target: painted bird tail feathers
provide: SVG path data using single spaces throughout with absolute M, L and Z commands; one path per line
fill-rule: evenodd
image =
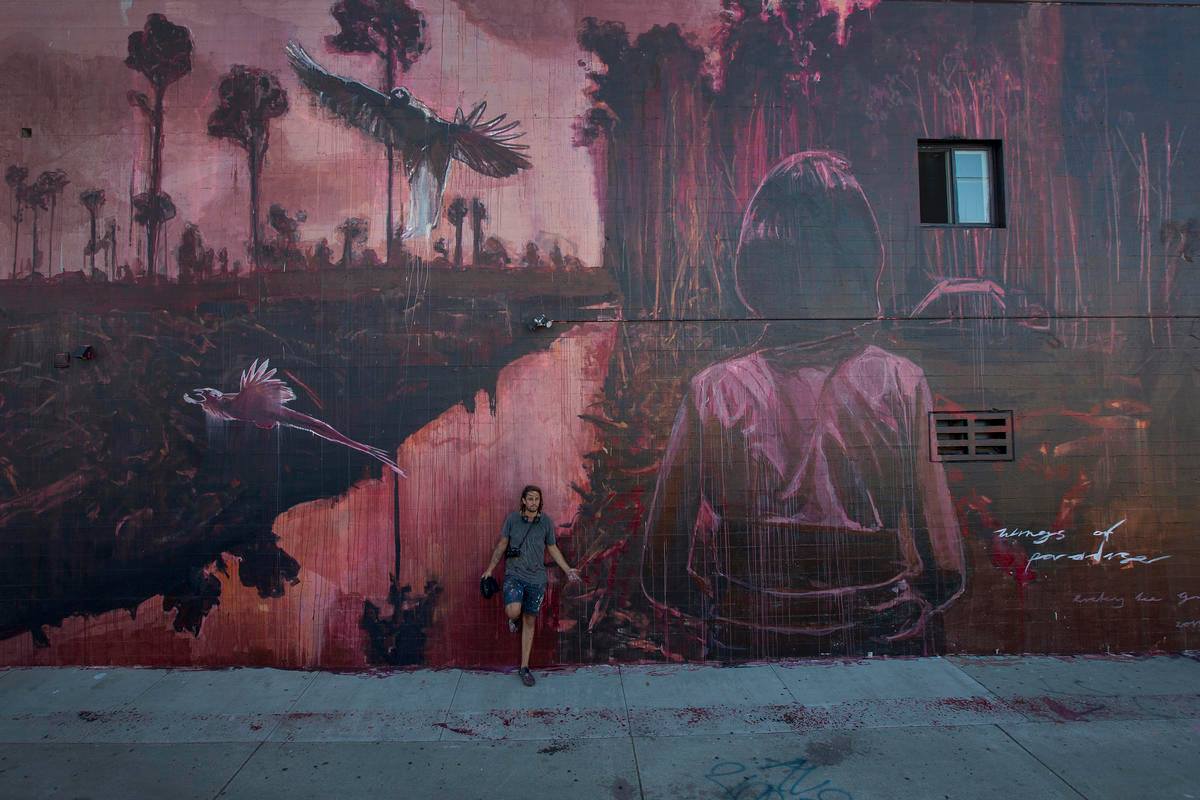
M 320 420 L 292 409 L 284 408 L 280 419 L 281 424 L 306 431 L 318 437 L 373 457 L 386 465 L 401 477 L 407 478 L 406 474 L 385 451 L 350 439 L 326 423 Z
M 386 465 L 401 477 L 408 478 L 407 474 L 390 458 L 387 452 L 380 449 L 371 447 L 369 454 Z

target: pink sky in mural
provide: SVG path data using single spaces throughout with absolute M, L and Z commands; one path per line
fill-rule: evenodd
M 21 163 L 33 173 L 62 167 L 71 181 L 56 224 L 63 237 L 55 247 L 53 271 L 78 268 L 87 233 L 87 212 L 73 200 L 86 187 L 104 188 L 109 200 L 101 215 L 117 218 L 122 261 L 128 244 L 130 170 L 137 163 L 136 187 L 141 191 L 145 169 L 143 122 L 124 97 L 129 89 L 145 89 L 143 78 L 123 65 L 128 34 L 142 27 L 147 14 L 158 12 L 190 29 L 195 45 L 192 73 L 168 89 L 163 184 L 180 211 L 166 232 L 171 261 L 184 222 L 197 222 L 208 244 L 245 258 L 249 195 L 244 152 L 206 136 L 206 117 L 214 106 L 216 79 L 235 62 L 276 71 L 290 96 L 291 112 L 275 122 L 262 181 L 263 210 L 273 202 L 307 215 L 300 234 L 309 244 L 325 236 L 336 243 L 335 226 L 348 216 L 367 217 L 371 226 L 369 246 L 383 253 L 385 172 L 383 149 L 360 133 L 342 127 L 313 106 L 286 63 L 283 47 L 290 38 L 303 43 L 330 69 L 376 86 L 380 70 L 377 58 L 336 56 L 325 51 L 324 37 L 336 31 L 327 0 L 281 4 L 264 0 L 137 2 L 24 5 L 18 18 L 5 20 L 1 65 L 11 77 L 0 89 L 0 104 L 19 111 L 16 124 L 34 128 L 33 139 L 0 139 L 0 164 Z M 593 168 L 586 150 L 572 146 L 572 123 L 586 107 L 583 55 L 573 40 L 578 21 L 587 15 L 619 19 L 635 34 L 651 25 L 676 21 L 700 32 L 713 22 L 716 0 L 690 0 L 686 3 L 562 2 L 514 14 L 511 5 L 463 0 L 460 5 L 415 3 L 427 14 L 429 49 L 402 82 L 445 118 L 458 107 L 486 99 L 490 110 L 520 120 L 535 168 L 509 180 L 486 179 L 457 164 L 447 186 L 447 201 L 457 194 L 480 197 L 489 208 L 489 230 L 517 247 L 527 240 L 561 241 L 564 251 L 598 264 L 602 239 Z M 454 235 L 444 220 L 431 238 Z M 398 186 L 397 209 L 407 197 Z M 428 252 L 428 241 L 413 245 Z

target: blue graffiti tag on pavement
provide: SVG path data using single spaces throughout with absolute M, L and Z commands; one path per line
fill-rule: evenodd
M 852 793 L 832 785 L 831 779 L 820 780 L 814 773 L 821 767 L 803 758 L 781 761 L 766 759 L 753 759 L 750 765 L 734 761 L 725 761 L 714 764 L 705 775 L 706 779 L 721 787 L 725 800 L 853 800 Z

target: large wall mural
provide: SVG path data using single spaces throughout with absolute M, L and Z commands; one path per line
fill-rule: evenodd
M 134 2 L 9 9 L 0 59 L 0 100 L 14 126 L 0 141 L 7 193 L 0 243 L 0 664 L 264 665 L 312 668 L 512 665 L 518 650 L 497 602 L 480 598 L 477 581 L 522 485 L 538 484 L 580 586 L 551 570 L 533 664 L 957 653 L 1187 650 L 1200 643 L 1200 414 L 1200 294 L 1196 268 L 1200 174 L 1188 81 L 1200 24 L 1188 8 L 741 0 L 421 3 L 417 0 Z M 921 224 L 918 147 L 930 141 L 995 146 L 1003 225 Z M 938 461 L 934 414 L 1012 413 L 1009 458 Z

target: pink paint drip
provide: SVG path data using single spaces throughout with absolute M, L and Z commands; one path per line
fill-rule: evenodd
M 820 0 L 821 16 L 832 15 L 837 16 L 836 39 L 837 43 L 844 46 L 848 40 L 848 36 L 846 28 L 846 23 L 851 14 L 860 10 L 868 11 L 879 5 L 880 0 Z

